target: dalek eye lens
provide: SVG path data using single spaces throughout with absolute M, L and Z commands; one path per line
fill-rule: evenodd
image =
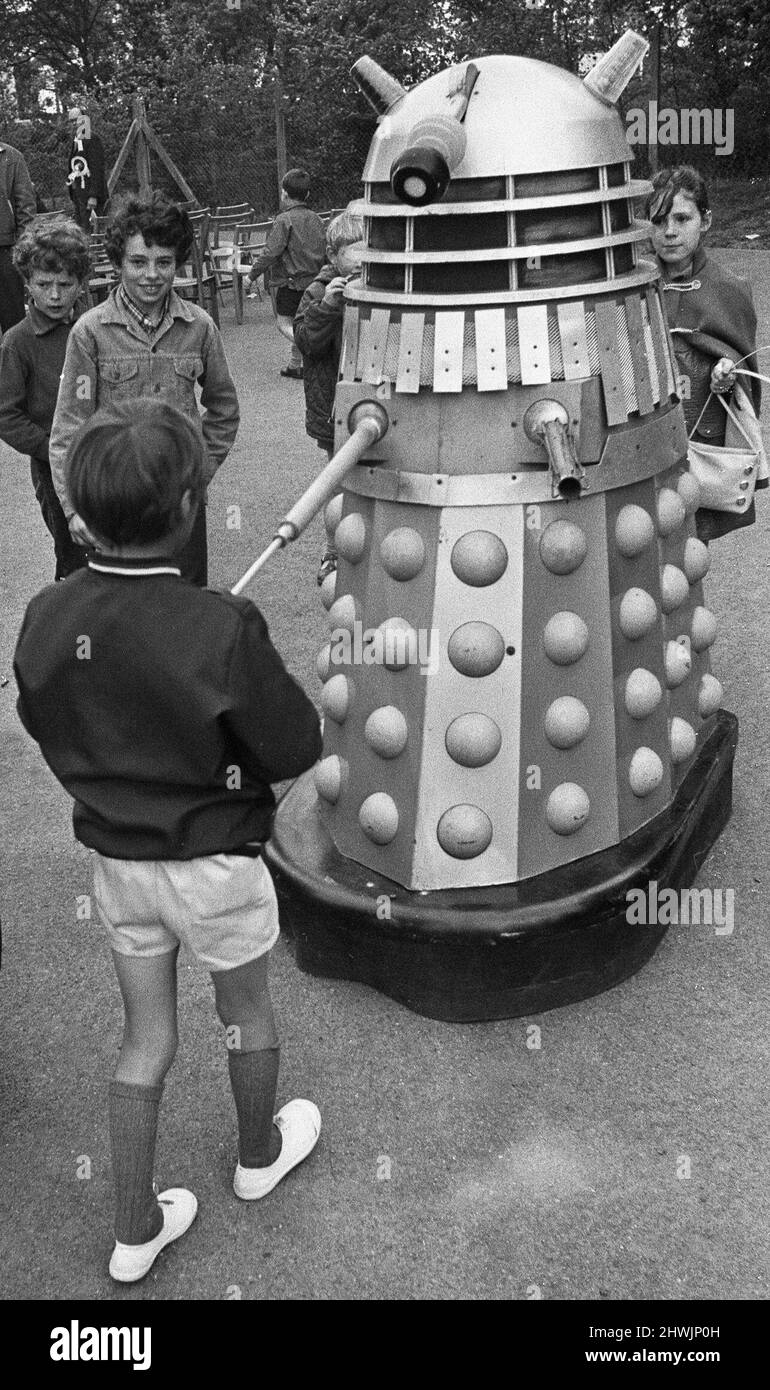
M 407 177 L 403 183 L 403 191 L 407 198 L 415 200 L 421 200 L 426 194 L 428 190 L 425 180 L 417 176 L 412 175 Z
M 440 198 L 444 193 L 450 181 L 450 173 L 446 161 L 438 150 L 426 144 L 407 149 L 394 161 L 391 171 L 391 187 L 396 197 L 413 206 L 423 206 Z

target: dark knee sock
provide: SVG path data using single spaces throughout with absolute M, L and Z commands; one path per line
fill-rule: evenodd
M 159 1233 L 163 1224 L 163 1214 L 153 1190 L 153 1174 L 159 1109 L 163 1085 L 147 1086 L 113 1080 L 110 1085 L 109 1114 L 113 1170 L 116 1193 L 115 1235 L 118 1242 L 133 1245 L 143 1244 Z
M 270 1150 L 280 1054 L 280 1047 L 276 1047 L 252 1052 L 228 1051 L 229 1075 L 237 1112 L 239 1131 L 239 1160 L 243 1167 L 266 1167 L 272 1162 Z

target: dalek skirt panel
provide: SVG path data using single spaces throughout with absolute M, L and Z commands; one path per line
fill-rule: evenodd
M 736 720 L 719 710 L 723 691 L 708 666 L 717 627 L 701 589 L 710 554 L 694 533 L 698 488 L 687 469 L 686 434 L 655 264 L 639 253 L 648 231 L 635 210 L 650 186 L 631 177 L 631 156 L 614 103 L 646 48 L 645 41 L 627 33 L 584 80 L 534 60 L 494 55 L 442 72 L 409 93 L 366 57 L 353 70 L 380 118 L 365 170 L 366 249 L 362 277 L 349 285 L 335 414 L 337 449 L 345 443 L 361 403 L 377 400 L 389 423 L 326 509 L 340 562 L 321 590 L 329 627 L 317 661 L 325 723 L 323 759 L 279 807 L 270 858 L 306 968 L 368 981 L 418 1010 L 447 1018 L 501 1017 L 582 997 L 631 974 L 653 951 L 664 929 L 627 924 L 624 894 L 653 877 L 665 885 L 689 883 L 728 815 Z

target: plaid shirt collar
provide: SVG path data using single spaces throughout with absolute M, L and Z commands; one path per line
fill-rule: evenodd
M 117 297 L 121 305 L 138 325 L 150 336 L 156 333 L 167 313 L 169 308 L 170 294 L 166 295 L 163 303 L 161 316 L 157 323 L 153 322 L 132 300 L 121 283 L 117 290 Z

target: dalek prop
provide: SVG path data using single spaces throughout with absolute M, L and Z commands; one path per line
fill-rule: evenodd
M 587 997 L 628 977 L 649 958 L 667 928 L 626 920 L 629 890 L 689 885 L 729 816 L 737 720 L 720 709 L 722 689 L 708 667 L 717 625 L 701 590 L 710 555 L 694 533 L 699 489 L 687 469 L 687 439 L 656 266 L 639 253 L 649 231 L 634 212 L 650 185 L 631 178 L 631 155 L 616 102 L 648 46 L 628 32 L 583 80 L 537 60 L 492 55 L 439 73 L 409 92 L 367 57 L 352 70 L 380 117 L 364 173 L 366 244 L 362 277 L 348 285 L 335 413 L 337 450 L 356 437 L 355 460 L 325 511 L 340 563 L 321 589 L 331 629 L 318 660 L 325 723 L 323 758 L 280 802 L 268 854 L 300 965 L 312 973 L 364 981 L 425 1015 L 452 1020 L 510 1018 Z

